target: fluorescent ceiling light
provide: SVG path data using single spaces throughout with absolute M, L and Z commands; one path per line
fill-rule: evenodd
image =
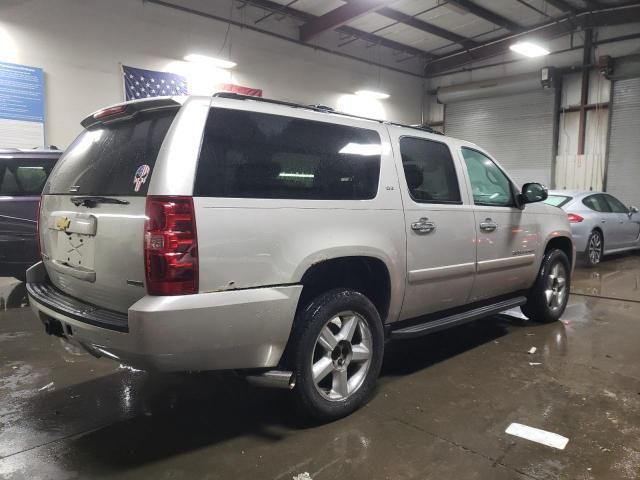
M 205 63 L 218 68 L 229 69 L 234 68 L 237 64 L 234 62 L 198 54 L 189 54 L 184 57 L 185 61 L 197 63 Z
M 356 95 L 367 97 L 379 100 L 387 99 L 391 95 L 381 92 L 374 91 L 368 90 L 360 90 L 355 92 Z
M 550 52 L 546 49 L 534 43 L 528 42 L 518 42 L 518 43 L 511 45 L 510 49 L 515 52 L 531 58 L 543 56 L 548 55 Z
M 280 174 L 279 172 L 279 177 L 285 177 L 304 178 L 314 178 L 314 174 L 295 173 L 281 172 Z
M 380 144 L 370 144 L 348 143 L 338 153 L 345 154 L 350 154 L 367 156 L 380 155 L 382 151 L 382 148 Z

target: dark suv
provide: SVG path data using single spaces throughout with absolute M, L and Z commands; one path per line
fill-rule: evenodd
M 62 152 L 58 150 L 34 150 L 0 149 L 0 276 L 12 276 L 24 281 L 26 269 L 38 261 L 38 248 L 36 234 L 36 218 L 41 191 L 50 173 Z

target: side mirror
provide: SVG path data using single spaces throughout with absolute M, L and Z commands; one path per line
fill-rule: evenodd
M 519 197 L 521 204 L 533 203 L 543 201 L 548 198 L 548 191 L 546 187 L 539 183 L 532 182 L 534 183 L 525 183 L 522 188 L 522 192 Z
M 634 214 L 639 212 L 638 208 L 634 206 L 630 206 L 629 208 L 629 212 L 630 214 Z

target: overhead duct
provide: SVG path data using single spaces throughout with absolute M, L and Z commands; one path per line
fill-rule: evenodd
M 437 90 L 437 98 L 439 102 L 445 104 L 492 97 L 505 96 L 542 89 L 540 73 L 534 72 L 503 78 L 475 82 L 448 87 L 442 87 Z

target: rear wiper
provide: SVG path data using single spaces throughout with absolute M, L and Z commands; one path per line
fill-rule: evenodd
M 73 204 L 77 206 L 83 205 L 89 208 L 93 208 L 99 203 L 117 204 L 126 205 L 130 203 L 129 201 L 123 200 L 117 198 L 100 196 L 75 196 L 70 199 Z

